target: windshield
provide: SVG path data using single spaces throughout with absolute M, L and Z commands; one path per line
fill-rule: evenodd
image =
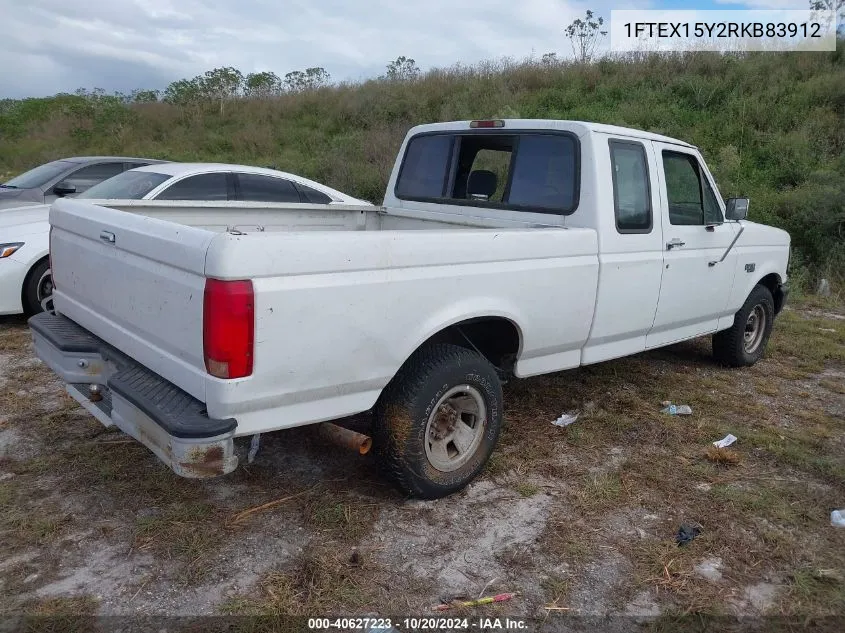
M 172 176 L 148 171 L 138 171 L 130 170 L 108 179 L 92 187 L 78 196 L 77 199 L 141 199 L 163 182 L 171 178 Z
M 70 168 L 75 165 L 75 163 L 59 160 L 44 164 L 26 172 L 6 182 L 3 186 L 11 188 L 27 189 L 40 187 Z

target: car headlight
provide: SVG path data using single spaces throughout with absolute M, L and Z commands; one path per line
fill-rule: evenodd
M 8 243 L 0 244 L 0 259 L 5 258 L 10 256 L 14 253 L 24 245 L 21 241 L 16 243 Z

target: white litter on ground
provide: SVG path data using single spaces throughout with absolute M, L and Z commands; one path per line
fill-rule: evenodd
M 732 434 L 728 434 L 725 438 L 713 442 L 713 445 L 719 448 L 724 448 L 729 446 L 736 442 L 738 438 Z

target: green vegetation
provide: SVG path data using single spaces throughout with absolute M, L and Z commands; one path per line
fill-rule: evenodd
M 109 96 L 100 91 L 18 101 L 0 101 L 0 175 L 19 172 L 50 159 L 77 154 L 129 154 L 181 160 L 210 160 L 274 166 L 319 180 L 359 197 L 380 203 L 396 151 L 408 126 L 427 122 L 486 117 L 576 119 L 631 126 L 688 140 L 699 146 L 715 172 L 723 195 L 750 195 L 752 219 L 783 227 L 793 235 L 793 280 L 810 284 L 815 276 L 840 277 L 845 259 L 845 42 L 833 53 L 637 54 L 584 64 L 565 62 L 550 54 L 540 60 L 491 62 L 472 67 L 460 65 L 419 74 L 413 61 L 399 57 L 384 77 L 359 84 L 324 86 L 326 78 L 315 69 L 282 80 L 274 75 L 242 77 L 235 69 L 215 69 L 203 77 L 184 81 L 188 97 L 156 102 L 154 92 Z M 194 95 L 192 86 L 209 88 Z

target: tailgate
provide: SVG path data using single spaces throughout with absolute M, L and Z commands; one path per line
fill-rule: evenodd
M 208 246 L 216 234 L 210 231 L 120 211 L 78 200 L 60 199 L 51 206 L 51 261 L 56 310 L 201 401 L 205 401 L 205 376 L 202 331 L 205 256 Z

